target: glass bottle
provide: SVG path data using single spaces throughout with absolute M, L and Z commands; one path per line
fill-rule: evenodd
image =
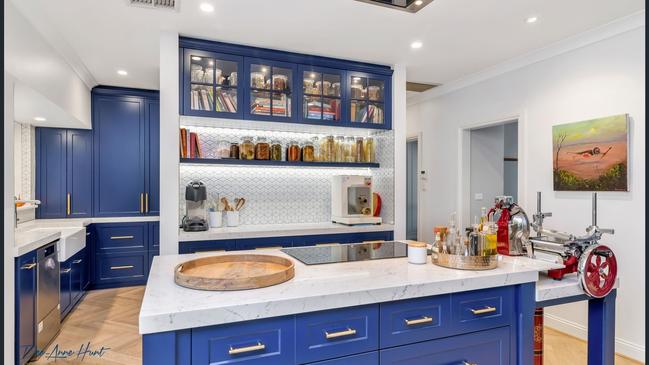
M 296 141 L 290 141 L 287 150 L 287 160 L 290 161 L 300 161 L 300 146 L 298 142 Z
M 326 161 L 329 162 L 335 162 L 335 140 L 333 135 L 331 135 L 326 137 Z
M 444 250 L 444 245 L 441 238 L 440 232 L 437 232 L 435 236 L 435 241 L 433 247 L 437 249 L 437 252 L 441 253 L 445 253 Z
M 489 220 L 486 226 L 487 228 L 485 234 L 485 246 L 484 255 L 497 255 L 497 232 L 498 228 L 496 223 L 491 220 Z
M 369 163 L 374 163 L 375 161 L 375 150 L 374 139 L 371 137 L 366 137 L 364 141 L 364 162 Z
M 310 141 L 306 141 L 302 148 L 302 161 L 307 162 L 313 162 L 314 160 L 314 146 L 312 142 Z
M 255 147 L 253 141 L 252 143 L 253 138 L 248 136 L 242 138 L 242 141 L 240 145 L 240 159 L 245 160 L 253 160 L 255 157 Z
M 235 142 L 232 142 L 230 145 L 229 157 L 233 159 L 239 159 L 240 155 L 239 146 L 239 144 Z
M 258 137 L 256 142 L 255 149 L 255 159 L 260 160 L 269 160 L 270 158 L 270 146 L 268 142 L 267 141 L 266 137 Z
M 355 152 L 355 162 L 360 163 L 364 162 L 364 152 L 363 141 L 363 137 L 357 137 L 356 139 Z
M 273 140 L 272 142 L 271 140 L 270 155 L 270 159 L 276 161 L 281 161 L 282 159 L 282 147 L 281 142 L 277 140 Z
M 336 137 L 335 138 L 335 162 L 344 162 L 344 150 L 345 140 L 344 136 L 338 136 Z
M 328 162 L 327 157 L 328 157 L 327 146 L 327 139 L 328 138 L 324 137 L 320 139 L 320 150 L 319 148 L 320 154 L 320 160 L 323 162 Z
M 355 162 L 355 141 L 354 137 L 347 137 L 345 140 L 345 152 L 344 154 L 345 158 L 344 162 L 349 162 L 347 163 Z

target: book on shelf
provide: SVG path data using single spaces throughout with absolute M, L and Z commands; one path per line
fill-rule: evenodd
M 222 90 L 217 90 L 217 96 L 215 99 L 216 112 L 237 112 L 236 104 L 237 105 L 236 97 L 227 92 Z
M 203 158 L 203 150 L 201 141 L 199 136 L 196 132 L 191 132 L 185 128 L 180 128 L 180 158 Z
M 197 110 L 213 110 L 213 104 L 214 102 L 212 89 L 201 88 L 197 89 L 191 91 L 191 105 L 192 109 Z
M 283 94 L 281 98 L 273 100 L 272 111 L 272 115 L 277 116 L 290 116 L 290 110 L 291 100 Z M 255 114 L 270 115 L 271 113 L 271 99 L 263 97 L 255 97 L 251 104 L 251 113 Z

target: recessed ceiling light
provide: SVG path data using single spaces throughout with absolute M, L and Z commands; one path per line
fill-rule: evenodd
M 42 122 L 46 121 L 46 118 L 44 117 L 37 116 L 39 117 L 34 117 L 34 120 L 38 122 Z
M 191 59 L 195 61 L 201 61 L 202 59 L 201 57 L 197 56 L 192 56 Z
M 124 76 L 128 75 L 128 72 L 125 70 L 120 70 L 122 69 L 118 70 L 117 69 L 117 73 L 122 76 Z
M 421 6 L 423 4 L 423 0 L 417 0 L 413 3 L 417 6 Z
M 421 41 L 415 41 L 411 43 L 411 48 L 416 49 L 422 48 L 423 44 Z
M 212 12 L 214 11 L 214 7 L 212 4 L 208 3 L 203 3 L 200 5 L 200 9 L 204 12 Z
M 538 21 L 538 17 L 536 16 L 531 16 L 525 19 L 526 23 L 531 24 L 532 24 Z

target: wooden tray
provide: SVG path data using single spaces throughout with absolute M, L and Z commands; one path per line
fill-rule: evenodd
M 250 254 L 232 254 L 206 257 L 188 261 L 177 265 L 175 269 L 175 281 L 178 285 L 192 289 L 211 290 L 237 290 L 261 288 L 278 284 L 294 278 L 294 265 L 291 260 L 277 256 Z

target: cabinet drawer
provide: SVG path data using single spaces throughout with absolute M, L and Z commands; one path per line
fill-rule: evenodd
M 510 349 L 510 330 L 508 326 L 500 328 L 424 342 L 380 351 L 380 365 L 443 365 L 454 364 L 509 365 Z
M 98 271 L 97 276 L 99 282 L 116 281 L 123 281 L 142 280 L 147 272 L 148 260 L 148 255 L 144 252 L 139 253 L 118 254 L 102 255 L 98 255 L 97 262 Z
M 508 325 L 512 323 L 514 311 L 513 304 L 513 287 L 501 287 L 467 292 L 455 293 L 451 295 L 451 302 L 453 327 L 454 333 L 461 333 Z
M 235 250 L 235 240 L 213 240 L 209 241 L 199 241 L 179 242 L 179 254 L 186 254 L 202 252 L 219 251 L 228 251 Z
M 327 360 L 309 364 L 312 365 L 370 365 L 379 365 L 379 355 L 378 351 L 373 351 L 375 352 L 371 352 L 355 355 L 347 356 L 331 360 Z
M 193 364 L 226 364 L 249 365 L 274 364 L 294 364 L 294 321 L 292 316 L 274 318 L 192 329 L 191 354 Z
M 147 223 L 131 223 L 129 224 L 103 224 L 97 226 L 97 247 L 99 252 L 124 251 L 138 251 L 147 250 Z
M 380 304 L 380 338 L 381 348 L 389 347 L 424 341 L 447 336 L 451 323 L 451 316 L 450 312 L 451 304 L 450 294 L 437 296 L 384 303 Z
M 340 357 L 348 355 L 372 351 L 378 349 L 378 305 L 362 306 L 296 315 L 296 359 L 299 364 Z
M 236 250 L 243 250 L 262 249 L 267 248 L 292 247 L 292 237 L 271 237 L 267 238 L 260 238 L 240 239 L 236 240 Z

